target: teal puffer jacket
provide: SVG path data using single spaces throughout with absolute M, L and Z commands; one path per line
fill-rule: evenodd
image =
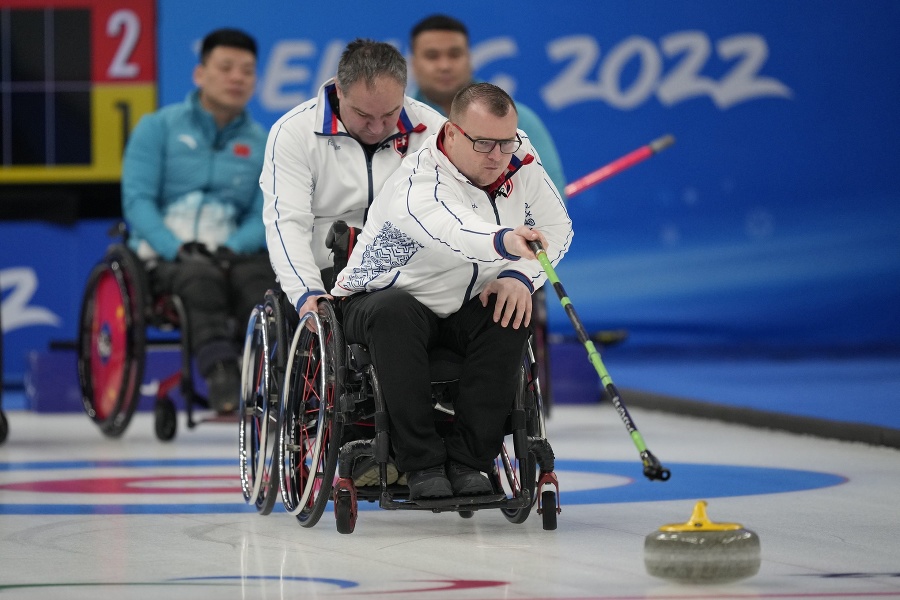
M 182 242 L 204 242 L 211 251 L 222 245 L 238 253 L 251 253 L 265 249 L 265 231 L 262 219 L 263 198 L 258 184 L 266 141 L 266 132 L 246 111 L 219 131 L 212 116 L 200 104 L 198 91 L 193 91 L 183 103 L 168 106 L 143 117 L 130 135 L 123 159 L 122 184 L 123 215 L 130 229 L 132 246 L 143 259 L 158 256 L 168 260 L 174 259 Z

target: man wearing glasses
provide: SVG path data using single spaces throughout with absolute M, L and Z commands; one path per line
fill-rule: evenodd
M 515 102 L 498 86 L 477 82 L 462 88 L 454 98 L 447 123 L 389 178 L 376 199 L 355 248 L 332 293 L 340 298 L 346 342 L 368 345 L 389 410 L 392 444 L 399 471 L 407 473 L 411 500 L 493 492 L 486 475 L 502 447 L 505 421 L 511 408 L 532 314 L 532 294 L 547 278 L 527 242 L 540 241 L 554 265 L 562 259 L 573 237 L 571 222 L 543 167 L 536 161 L 528 138 L 518 131 Z M 430 396 L 429 350 L 439 345 L 464 357 L 453 428 L 443 439 L 435 429 Z

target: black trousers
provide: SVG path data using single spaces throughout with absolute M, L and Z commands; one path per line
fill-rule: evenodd
M 383 391 L 390 419 L 392 445 L 400 471 L 412 471 L 442 464 L 451 459 L 482 471 L 489 471 L 502 446 L 505 422 L 513 404 L 519 379 L 519 371 L 529 333 L 527 328 L 512 329 L 493 322 L 494 296 L 485 308 L 477 297 L 467 303 L 457 312 L 445 318 L 440 318 L 405 291 L 390 289 L 377 292 L 353 295 L 341 302 L 345 340 L 349 343 L 362 343 L 368 347 Z M 435 417 L 431 402 L 428 351 L 441 345 L 464 357 L 458 397 L 454 404 L 456 414 L 449 434 L 443 440 L 435 428 Z
M 262 302 L 266 291 L 275 286 L 275 277 L 267 253 L 240 255 L 225 270 L 214 259 L 198 258 L 187 261 L 160 261 L 150 272 L 150 282 L 154 295 L 173 292 L 183 300 L 188 315 L 192 353 L 196 359 L 198 368 L 205 375 L 218 361 L 239 361 L 246 324 L 253 307 Z

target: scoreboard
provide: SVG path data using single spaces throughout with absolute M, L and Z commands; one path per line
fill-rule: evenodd
M 131 0 L 116 2 L 105 0 L 1 0 L 0 5 L 0 183 L 21 184 L 114 182 L 120 179 L 122 153 L 129 134 L 139 118 L 156 108 L 156 0 Z

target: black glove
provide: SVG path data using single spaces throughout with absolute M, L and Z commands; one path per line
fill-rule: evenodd
M 238 261 L 239 255 L 229 248 L 225 246 L 219 246 L 214 253 L 215 260 L 224 271 L 228 271 L 233 264 Z
M 195 242 L 189 242 L 181 245 L 176 256 L 176 261 L 181 263 L 202 261 L 206 262 L 210 262 L 214 260 L 213 256 L 208 249 L 203 243 Z

